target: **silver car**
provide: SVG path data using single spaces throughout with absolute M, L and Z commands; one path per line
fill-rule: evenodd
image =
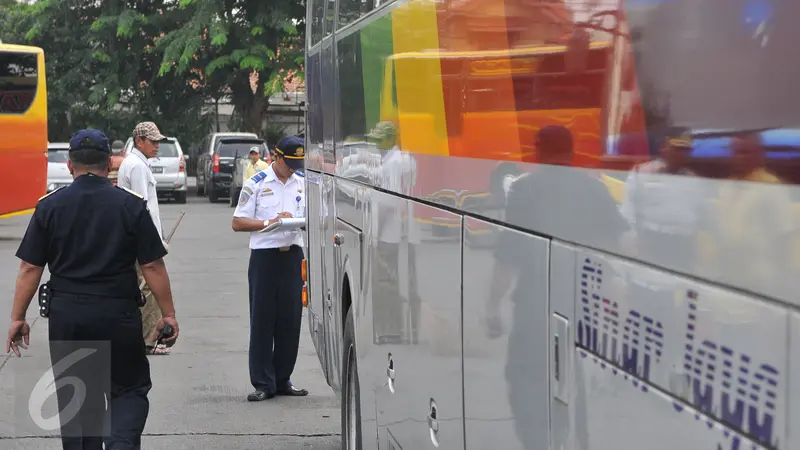
M 157 183 L 156 187 L 159 198 L 170 198 L 179 203 L 186 203 L 187 195 L 187 182 L 185 158 L 181 147 L 177 139 L 168 136 L 166 141 L 160 143 L 157 157 L 147 160 Z M 128 155 L 133 148 L 133 140 L 129 137 L 125 147 L 125 154 Z
M 47 182 L 47 194 L 59 188 L 67 186 L 72 183 L 73 178 L 69 171 L 67 164 L 69 143 L 50 143 L 48 146 L 48 159 Z

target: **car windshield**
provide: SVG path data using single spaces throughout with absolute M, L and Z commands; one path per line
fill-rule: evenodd
M 48 162 L 59 163 L 66 163 L 68 160 L 68 150 L 66 149 L 52 148 L 48 150 Z
M 179 156 L 179 152 L 176 143 L 173 141 L 160 142 L 158 153 L 157 156 L 160 158 L 176 158 Z
M 266 154 L 267 150 L 264 143 L 257 141 L 249 141 L 251 142 L 244 141 L 228 142 L 222 141 L 217 148 L 217 154 L 221 157 L 234 157 L 238 155 L 240 157 L 245 157 L 250 153 L 251 148 L 256 147 L 262 156 Z

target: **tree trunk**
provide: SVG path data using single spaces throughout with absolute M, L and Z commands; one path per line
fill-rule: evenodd
M 241 115 L 243 123 L 243 131 L 255 133 L 260 136 L 263 135 L 264 127 L 264 123 L 269 107 L 269 99 L 263 96 L 262 92 L 258 92 L 255 96 L 251 97 L 250 101 L 242 107 Z

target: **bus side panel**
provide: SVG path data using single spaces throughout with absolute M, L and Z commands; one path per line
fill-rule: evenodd
M 325 363 L 329 384 L 338 395 L 340 394 L 341 364 L 339 352 L 341 338 L 339 334 L 340 299 L 336 297 L 338 289 L 337 285 L 340 281 L 337 277 L 338 268 L 336 266 L 335 246 L 333 242 L 336 224 L 335 179 L 327 174 L 322 174 L 321 205 L 323 219 L 321 228 L 319 254 L 322 266 L 321 270 L 323 303 L 322 308 L 322 321 L 324 332 Z
M 408 211 L 415 211 L 410 200 L 373 190 L 371 194 L 373 222 L 378 224 L 369 237 L 370 276 L 373 336 L 361 336 L 361 342 L 372 342 L 371 346 L 362 349 L 363 367 L 370 375 L 371 388 L 375 390 L 380 443 L 390 449 L 389 436 L 393 436 L 399 449 L 433 449 L 437 442 L 439 449 L 464 449 L 463 420 L 461 298 L 462 294 L 461 261 L 461 239 L 434 243 L 429 241 L 431 236 L 418 230 L 403 230 L 414 225 L 413 218 L 408 216 Z M 431 423 L 426 419 L 434 407 L 437 431 L 431 434 Z M 436 214 L 456 219 L 457 215 L 440 209 Z M 362 393 L 368 388 L 365 382 L 362 386 Z
M 376 423 L 375 392 L 372 388 L 374 381 L 385 375 L 385 365 L 375 362 L 372 347 L 374 343 L 374 334 L 371 297 L 373 292 L 372 274 L 375 269 L 375 263 L 369 248 L 375 243 L 370 241 L 373 228 L 371 215 L 372 200 L 374 192 L 372 188 L 341 179 L 336 180 L 337 233 L 341 233 L 344 240 L 343 246 L 350 266 L 338 268 L 343 275 L 349 269 L 350 305 L 346 304 L 345 298 L 339 297 L 341 304 L 338 308 L 341 314 L 341 322 L 344 327 L 348 309 L 352 309 L 355 325 L 357 361 L 360 381 L 361 417 L 361 427 L 364 450 L 376 449 L 377 427 Z M 384 368 L 382 373 L 374 373 L 376 369 Z M 342 336 L 339 336 L 341 349 L 343 347 Z M 352 241 L 359 238 L 359 242 Z
M 575 414 L 585 415 L 577 418 L 576 436 L 590 436 L 591 447 L 599 449 L 644 448 L 663 449 L 680 447 L 701 450 L 752 448 L 743 441 L 739 447 L 734 441 L 745 437 L 764 447 L 785 449 L 788 405 L 788 311 L 766 301 L 590 251 L 579 251 L 576 273 L 576 316 L 572 321 L 577 350 Z M 577 448 L 589 448 L 589 443 L 578 440 Z
M 790 376 L 788 377 L 790 385 L 789 396 L 789 413 L 787 423 L 787 431 L 789 439 L 788 444 L 785 448 L 792 449 L 800 448 L 800 429 L 796 426 L 790 424 L 797 424 L 800 419 L 800 313 L 795 312 L 791 314 L 791 321 L 790 326 L 791 330 L 790 347 Z
M 0 215 L 21 211 L 35 207 L 39 198 L 46 193 L 47 169 L 47 145 L 48 141 L 47 118 L 47 96 L 44 54 L 39 49 L 37 57 L 37 72 L 35 94 L 33 101 L 18 91 L 0 92 L 0 147 L 0 210 Z M 8 114 L 3 112 L 16 109 L 15 105 L 30 103 L 30 107 L 22 114 Z
M 545 449 L 549 447 L 548 392 L 548 308 L 549 240 L 471 218 L 466 218 L 463 270 L 463 326 L 465 437 L 468 448 L 480 449 L 501 448 L 506 450 Z M 476 229 L 490 235 L 496 245 L 489 249 L 471 244 L 480 240 L 471 235 Z
M 550 413 L 551 449 L 576 450 L 575 441 L 576 437 L 572 425 L 575 421 L 573 412 L 576 408 L 574 404 L 575 380 L 574 358 L 575 346 L 574 334 L 571 330 L 575 323 L 576 273 L 577 252 L 573 246 L 553 240 L 550 249 L 550 260 L 549 297 L 550 301 L 549 360 L 551 366 L 549 371 L 550 391 Z
M 326 218 L 326 209 L 323 201 L 324 197 L 323 190 L 322 175 L 315 171 L 307 170 L 305 178 L 307 230 L 306 236 L 307 242 L 306 256 L 307 260 L 308 284 L 309 299 L 308 304 L 308 319 L 309 331 L 324 374 L 327 381 L 330 385 L 330 376 L 326 363 L 327 358 L 325 342 L 325 331 L 322 325 L 322 320 L 325 308 L 325 300 L 323 278 L 323 244 L 322 240 L 323 228 Z
M 576 360 L 577 391 L 574 406 L 580 415 L 575 426 L 576 446 L 565 450 L 613 450 L 628 449 L 673 450 L 677 448 L 697 450 L 734 450 L 739 449 L 764 450 L 768 448 L 754 443 L 739 433 L 733 432 L 717 423 L 707 422 L 705 417 L 692 407 L 682 406 L 679 412 L 672 398 L 657 390 L 641 391 L 642 385 L 637 388 L 633 385 L 634 381 L 611 375 L 611 367 L 605 367 L 578 348 L 571 353 Z
M 321 57 L 320 46 L 307 54 L 306 80 L 307 94 L 307 104 L 306 123 L 307 127 L 306 160 L 307 173 L 305 182 L 307 207 L 306 215 L 308 222 L 307 235 L 307 253 L 308 287 L 309 297 L 308 308 L 309 331 L 315 346 L 326 381 L 330 384 L 330 374 L 326 363 L 327 359 L 325 333 L 322 321 L 324 315 L 326 294 L 323 269 L 324 246 L 324 227 L 328 214 L 325 194 L 323 190 L 323 177 L 319 172 L 323 172 L 322 136 L 323 132 L 322 125 L 323 119 L 321 91 L 320 87 L 321 79 Z

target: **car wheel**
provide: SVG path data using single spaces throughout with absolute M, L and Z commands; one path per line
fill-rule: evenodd
M 180 204 L 185 204 L 187 201 L 187 192 L 183 191 L 179 192 L 176 192 L 174 197 L 176 202 Z
M 213 183 L 213 181 L 210 181 L 209 184 L 208 189 L 207 189 L 209 201 L 212 203 L 214 203 L 218 202 L 219 196 L 217 191 Z
M 358 361 L 356 353 L 353 308 L 351 307 L 347 315 L 344 333 L 344 360 L 342 378 L 343 393 L 341 405 L 342 443 L 342 450 L 362 450 L 360 387 L 358 372 Z
M 229 191 L 229 206 L 231 207 L 235 207 L 237 202 L 238 196 L 239 195 L 235 195 L 235 190 L 232 185 Z
M 196 179 L 197 192 L 197 196 L 204 196 L 205 190 L 205 177 L 202 176 L 197 176 Z M 199 175 L 199 169 L 198 171 L 198 175 Z

